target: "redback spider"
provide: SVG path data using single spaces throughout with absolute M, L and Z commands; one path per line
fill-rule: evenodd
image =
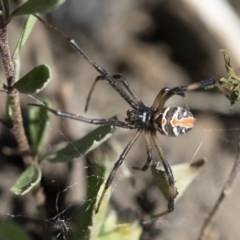
M 201 88 L 213 87 L 216 83 L 216 81 L 211 79 L 192 84 L 188 86 L 184 86 L 171 88 L 165 88 L 161 89 L 150 107 L 146 106 L 137 95 L 123 75 L 119 74 L 109 74 L 108 71 L 98 64 L 71 38 L 58 30 L 53 26 L 36 16 L 39 20 L 65 38 L 74 51 L 82 56 L 100 75 L 95 80 L 89 93 L 85 110 L 87 110 L 90 98 L 93 90 L 97 82 L 101 80 L 106 80 L 111 86 L 128 104 L 132 108 L 127 111 L 125 121 L 121 121 L 113 118 L 107 119 L 91 119 L 75 114 L 59 110 L 57 110 L 38 104 L 28 104 L 30 105 L 40 107 L 45 109 L 60 117 L 67 118 L 92 124 L 101 125 L 107 125 L 134 130 L 133 136 L 129 143 L 128 143 L 115 163 L 105 183 L 105 186 L 96 205 L 95 213 L 98 212 L 105 193 L 111 184 L 117 171 L 124 161 L 128 153 L 139 137 L 143 133 L 146 141 L 147 151 L 147 159 L 144 165 L 138 169 L 145 171 L 149 168 L 152 162 L 152 143 L 156 150 L 165 172 L 169 188 L 168 209 L 162 213 L 158 214 L 158 216 L 162 216 L 174 210 L 174 199 L 177 194 L 174 178 L 171 167 L 164 156 L 157 139 L 157 131 L 166 136 L 175 137 L 188 133 L 193 128 L 195 121 L 195 119 L 190 111 L 180 106 L 174 107 L 165 107 L 166 102 L 174 95 L 185 96 L 185 91 L 189 91 Z

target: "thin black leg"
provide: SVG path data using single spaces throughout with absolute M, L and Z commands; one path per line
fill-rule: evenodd
M 143 167 L 134 166 L 133 169 L 136 170 L 143 171 L 147 171 L 149 168 L 152 162 L 152 149 L 150 141 L 150 133 L 148 132 L 144 132 L 145 140 L 146 140 L 147 152 L 147 159 L 144 165 L 143 166 Z
M 132 99 L 132 101 L 141 105 L 144 105 L 141 100 L 137 95 L 133 89 L 123 75 L 119 74 L 115 74 L 111 76 L 115 79 L 115 80 L 120 81 L 125 88 L 124 90 L 120 85 L 118 85 L 118 89 L 120 90 L 116 91 L 119 93 L 119 91 L 121 92 L 125 92 L 125 93 L 130 95 Z M 96 85 L 99 80 L 107 80 L 101 75 L 99 76 L 97 76 L 90 89 L 89 93 L 87 97 L 85 109 L 85 113 L 88 109 L 89 104 L 93 91 L 94 90 Z
M 163 155 L 162 151 L 159 145 L 158 144 L 156 134 L 151 134 L 153 142 L 158 154 L 164 169 L 166 176 L 168 184 L 169 191 L 168 198 L 168 213 L 172 212 L 174 209 L 174 200 L 177 194 L 174 178 L 171 167 L 166 159 Z M 163 215 L 167 214 L 164 211 Z M 161 215 L 157 214 L 160 216 L 163 216 Z
M 140 135 L 141 133 L 141 131 L 137 131 L 131 140 L 127 145 L 121 154 L 119 158 L 115 163 L 114 166 L 111 171 L 106 181 L 104 188 L 96 205 L 95 213 L 98 213 L 101 203 L 105 194 L 107 190 L 110 186 L 111 185 L 113 180 L 116 173 L 116 172 L 122 164 L 126 157 L 129 151 L 132 147 Z
M 134 90 L 126 79 L 122 74 L 116 73 L 118 74 L 113 74 L 113 78 L 117 80 L 120 80 L 123 85 L 130 95 L 134 100 L 137 103 L 141 105 L 143 105 L 143 104 L 140 98 L 139 98 Z
M 193 91 L 199 89 L 205 89 L 216 88 L 218 87 L 217 82 L 215 79 L 207 79 L 199 82 L 194 83 L 187 86 L 183 86 L 172 88 L 165 88 L 161 89 L 154 101 L 152 108 L 155 110 L 161 110 L 164 106 L 165 104 L 168 99 L 175 95 L 178 95 L 184 98 L 185 96 L 185 92 L 188 91 Z
M 161 111 L 164 107 L 165 104 L 168 99 L 175 95 L 178 95 L 182 97 L 185 97 L 185 93 L 180 88 L 176 87 L 177 88 L 165 88 L 161 89 L 154 101 L 152 107 L 154 110 L 158 110 Z
M 47 110 L 59 117 L 71 119 L 88 123 L 98 125 L 109 125 L 114 126 L 131 129 L 135 129 L 136 127 L 125 122 L 117 120 L 112 118 L 108 119 L 92 119 L 88 118 L 78 115 L 63 111 L 50 108 L 44 105 L 31 103 L 33 104 L 28 104 L 28 105 L 42 108 Z
M 99 80 L 105 80 L 102 75 L 98 76 L 97 76 L 94 81 L 89 91 L 87 98 L 85 107 L 84 111 L 87 112 L 89 105 L 91 97 L 96 85 Z
M 75 52 L 79 54 L 90 64 L 99 72 L 103 79 L 107 80 L 110 85 L 117 91 L 132 108 L 137 109 L 139 108 L 137 103 L 134 102 L 124 90 L 120 87 L 118 83 L 114 77 L 109 74 L 105 69 L 97 64 L 93 59 L 88 56 L 86 52 L 84 52 L 82 48 L 77 44 L 75 40 L 68 37 L 66 39 Z

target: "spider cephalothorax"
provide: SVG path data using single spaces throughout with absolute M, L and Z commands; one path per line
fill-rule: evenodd
M 153 125 L 152 123 L 154 115 L 154 111 L 152 109 L 145 106 L 142 106 L 137 109 L 129 109 L 127 112 L 127 117 L 125 120 L 131 125 L 140 130 L 149 130 L 149 131 L 153 130 Z

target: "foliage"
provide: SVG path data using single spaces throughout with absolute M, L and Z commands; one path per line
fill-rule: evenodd
M 30 36 L 36 22 L 36 18 L 32 14 L 45 12 L 55 5 L 63 1 L 43 1 L 29 0 L 10 13 L 9 12 L 9 1 L 3 1 L 6 12 L 1 12 L 7 23 L 9 18 L 14 18 L 20 15 L 28 15 L 27 19 L 25 23 L 12 55 L 12 59 L 15 65 L 15 80 L 11 87 L 19 93 L 28 95 L 31 94 L 36 94 L 42 91 L 47 85 L 51 79 L 50 68 L 43 64 L 35 67 L 22 77 L 20 77 L 20 59 L 19 55 L 21 51 L 26 44 Z M 29 139 L 32 156 L 32 161 L 20 175 L 10 190 L 17 195 L 25 195 L 40 184 L 42 176 L 42 169 L 39 157 L 47 131 L 49 124 L 49 114 L 46 109 L 37 107 L 30 107 L 28 116 L 29 126 Z M 79 224 L 76 234 L 79 232 L 79 238 L 81 239 L 84 231 L 87 234 L 85 239 L 106 239 L 103 234 L 106 229 L 113 228 L 109 237 L 113 236 L 117 239 L 123 238 L 123 233 L 136 232 L 136 223 L 132 229 L 131 225 L 121 226 L 117 223 L 116 216 L 114 222 L 108 219 L 113 219 L 110 215 L 107 219 L 106 214 L 107 206 L 109 201 L 110 193 L 108 193 L 108 197 L 104 197 L 102 207 L 96 216 L 94 209 L 95 201 L 93 201 L 92 207 L 87 206 L 89 210 L 83 225 Z M 110 138 L 114 131 L 114 127 L 110 126 L 102 126 L 97 128 L 82 138 L 71 142 L 64 147 L 52 153 L 47 154 L 42 160 L 46 160 L 53 164 L 59 162 L 70 162 L 76 159 L 83 156 L 96 148 L 105 141 Z M 102 180 L 109 173 L 109 169 L 105 166 L 98 166 L 98 172 L 88 179 L 88 189 L 91 189 L 88 194 L 88 199 L 97 199 L 99 195 L 104 186 L 104 182 L 99 180 L 102 176 Z M 4 239 L 23 240 L 28 240 L 29 236 L 24 229 L 20 230 L 18 226 L 13 223 L 6 222 L 1 222 L 1 227 L 5 226 L 1 231 L 0 237 L 4 237 Z M 13 119 L 12 109 L 9 101 L 6 108 L 12 113 L 8 116 Z M 138 228 L 138 234 L 133 239 L 138 239 L 142 229 Z M 43 105 L 48 105 L 47 101 L 42 100 Z M 2 84 L 3 88 L 8 88 L 7 84 Z
M 226 96 L 230 101 L 230 102 L 232 105 L 236 103 L 236 102 L 239 98 L 240 92 L 240 76 L 237 74 L 235 72 L 232 66 L 231 65 L 230 56 L 228 51 L 224 49 L 223 49 L 219 51 L 223 54 L 225 65 L 226 70 L 228 74 L 228 76 L 226 77 L 221 77 L 219 80 L 219 84 L 221 87 L 221 89 L 220 89 Z
M 19 54 L 27 42 L 35 25 L 36 19 L 33 15 L 29 15 L 39 13 L 44 12 L 64 1 L 58 1 L 54 0 L 50 1 L 43 1 L 29 0 L 10 13 L 9 2 L 6 0 L 2 2 L 4 11 L 0 12 L 6 22 L 20 15 L 28 15 L 27 19 L 25 23 L 12 55 L 12 59 L 15 64 L 15 77 L 16 79 L 11 86 L 7 84 L 2 84 L 3 88 L 7 89 L 10 87 L 22 94 L 37 94 L 45 88 L 51 79 L 51 76 L 49 67 L 43 64 L 35 67 L 22 77 L 19 77 L 20 69 L 20 59 Z M 41 180 L 42 176 L 42 170 L 39 157 L 44 140 L 46 136 L 49 123 L 48 111 L 43 108 L 35 107 L 31 107 L 28 114 L 29 122 L 29 141 L 31 144 L 32 162 L 26 166 L 26 169 L 21 173 L 19 177 L 10 189 L 15 194 L 20 195 L 24 195 L 37 187 Z M 62 162 L 69 162 L 78 157 L 83 156 L 97 147 L 105 141 L 112 135 L 114 128 L 110 126 L 103 126 L 94 130 L 81 139 L 72 142 L 63 148 L 54 153 L 50 153 L 44 158 L 51 163 Z M 1 229 L 0 237 L 6 239 L 11 239 L 15 240 L 19 239 L 24 240 L 28 240 L 29 237 L 24 229 L 20 231 L 19 227 L 17 225 L 6 222 L 1 222 L 1 228 L 3 225 L 5 230 Z M 97 222 L 95 213 L 93 215 L 94 209 L 93 207 L 91 212 L 89 210 L 89 216 L 90 222 Z M 96 198 L 99 189 L 102 185 L 101 184 L 96 187 L 96 183 L 94 183 L 96 190 L 94 194 L 90 198 Z M 10 102 L 8 102 L 7 107 L 11 113 L 13 109 Z M 10 229 L 15 229 L 16 234 L 13 235 L 13 231 Z M 48 104 L 44 99 L 42 104 Z M 8 115 L 13 119 L 14 114 Z M 108 199 L 104 200 L 107 206 Z M 106 172 L 104 166 L 102 172 Z M 92 186 L 93 182 L 90 181 L 90 186 Z M 88 229 L 91 226 L 86 225 Z
M 189 162 L 179 164 L 172 166 L 172 170 L 175 177 L 176 185 L 176 200 L 177 200 L 183 195 L 185 191 L 192 182 L 206 162 L 205 158 L 197 161 L 192 163 L 187 163 Z M 169 187 L 166 174 L 163 169 L 159 161 L 156 163 L 151 166 L 151 168 L 152 174 L 160 190 L 165 198 L 168 199 L 169 197 L 169 193 L 168 191 Z
M 68 162 L 83 156 L 85 155 L 96 148 L 105 141 L 110 138 L 115 128 L 111 126 L 100 126 L 81 139 L 73 141 L 66 145 L 65 147 L 46 156 L 45 159 L 52 163 L 61 162 Z
M 26 231 L 26 230 L 21 227 L 18 225 L 5 220 L 0 220 L 0 239 L 5 240 L 5 239 L 10 240 L 29 240 L 31 239 L 29 235 Z
M 10 190 L 14 193 L 18 195 L 24 195 L 27 193 L 35 186 L 40 182 L 42 174 L 41 171 L 40 167 L 36 164 L 33 164 L 31 165 L 25 169 L 25 170 L 20 176 L 16 182 L 11 188 Z

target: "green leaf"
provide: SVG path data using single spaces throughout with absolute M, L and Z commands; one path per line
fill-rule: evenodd
M 9 0 L 3 0 L 3 1 L 5 8 L 9 6 Z
M 65 2 L 65 0 L 29 0 L 23 4 L 12 12 L 11 14 L 12 18 L 13 16 L 30 14 L 45 13 L 54 7 L 58 7 L 59 6 Z
M 12 86 L 17 89 L 20 93 L 27 94 L 34 94 L 39 92 L 46 87 L 46 86 L 49 82 L 51 76 L 50 71 L 50 69 L 45 65 L 39 65 L 33 69 L 18 81 Z
M 235 104 L 235 102 L 239 99 L 240 93 L 240 76 L 237 74 L 235 72 L 232 66 L 231 65 L 230 56 L 228 51 L 224 49 L 223 49 L 219 51 L 223 54 L 225 65 L 226 70 L 228 74 L 227 78 L 223 77 L 219 79 L 219 89 L 230 101 L 231 105 Z
M 181 197 L 187 188 L 197 175 L 206 162 L 206 159 L 202 159 L 192 163 L 184 163 L 175 165 L 171 167 L 176 183 L 175 182 L 176 188 L 176 201 Z M 151 168 L 152 174 L 160 190 L 163 194 L 166 199 L 170 198 L 169 197 L 169 186 L 167 181 L 167 177 L 159 161 L 158 163 L 152 165 Z
M 91 218 L 92 220 L 92 224 L 93 225 L 89 226 L 90 234 L 90 240 L 95 240 L 99 234 L 102 228 L 105 221 L 106 216 L 110 198 L 111 196 L 111 187 L 109 187 L 105 193 L 99 209 L 98 213 L 95 213 L 96 204 L 97 204 L 99 200 L 103 190 L 105 186 L 105 181 L 102 181 L 102 183 L 100 187 L 94 196 L 96 200 L 92 208 L 92 214 Z M 105 180 L 108 176 L 110 174 L 110 170 L 109 167 L 104 170 L 108 169 L 105 172 L 103 179 Z M 93 189 L 94 185 L 93 186 L 94 182 L 90 183 L 90 189 Z M 97 179 L 99 185 L 99 178 Z M 92 195 L 91 193 L 91 195 L 90 198 Z
M 31 239 L 29 235 L 26 231 L 26 230 L 19 226 L 13 222 L 8 221 L 4 220 L 0 220 L 0 239 L 3 240 L 29 240 Z
M 221 49 L 220 51 L 223 55 L 225 63 L 225 66 L 226 70 L 230 76 L 234 76 L 235 74 L 235 72 L 231 65 L 230 57 L 229 52 L 225 49 Z
M 104 181 L 109 174 L 110 173 L 109 160 L 105 154 L 105 153 L 101 154 L 97 150 L 94 154 L 94 159 L 97 161 L 91 161 L 88 166 L 87 189 L 87 200 L 84 204 L 82 208 L 77 213 L 77 226 L 76 230 L 74 234 L 78 240 L 82 240 L 89 239 L 94 239 L 94 236 L 98 235 L 103 224 L 105 219 L 106 211 L 109 201 L 110 196 L 111 188 L 107 191 L 103 199 L 102 204 L 97 215 L 95 212 L 95 206 L 101 194 L 104 187 L 105 183 Z M 84 217 L 84 221 L 82 221 L 83 215 Z M 100 165 L 96 163 L 103 163 Z
M 49 125 L 49 113 L 46 109 L 37 107 L 31 107 L 29 110 L 29 130 L 32 147 L 32 151 L 35 156 L 38 153 L 39 149 L 40 148 Z M 46 101 L 45 101 L 43 101 L 43 105 L 44 103 L 47 107 L 48 105 Z
M 5 106 L 5 110 L 6 116 L 10 119 L 8 120 L 12 119 L 12 109 L 10 103 L 9 97 L 7 97 L 7 100 Z
M 167 176 L 160 162 L 157 162 L 153 164 L 152 163 L 151 168 L 152 174 L 154 178 L 155 179 L 159 189 L 162 193 L 165 198 L 168 199 L 169 197 L 169 185 Z M 175 184 L 174 194 L 174 198 L 178 195 L 178 191 L 176 186 Z M 174 167 L 175 166 L 172 166 L 172 172 Z M 173 175 L 175 176 L 174 173 Z M 176 182 L 176 179 L 175 180 Z
M 140 239 L 142 231 L 141 227 L 139 226 L 137 222 L 119 224 L 115 212 L 111 212 L 110 216 L 107 216 L 109 202 L 111 195 L 112 190 L 110 186 L 104 195 L 101 205 L 97 214 L 95 212 L 96 205 L 98 202 L 105 186 L 105 182 L 110 173 L 111 169 L 108 158 L 104 153 L 100 154 L 98 150 L 93 153 L 97 156 L 93 158 L 97 161 L 95 161 L 90 163 L 88 175 L 87 180 L 88 180 L 87 191 L 87 200 L 83 209 L 78 214 L 77 228 L 74 234 L 78 240 L 84 240 L 110 240 L 114 239 L 119 240 L 136 240 Z M 102 162 L 101 166 L 95 163 L 97 162 Z M 82 220 L 84 214 L 84 222 Z
M 140 237 L 142 230 L 140 226 L 136 222 L 119 224 L 116 214 L 112 211 L 110 215 L 107 216 L 107 212 L 112 190 L 110 186 L 104 195 L 101 205 L 97 214 L 94 211 L 99 200 L 103 190 L 105 187 L 105 182 L 110 173 L 111 169 L 109 164 L 109 160 L 107 158 L 103 160 L 101 156 L 101 162 L 104 161 L 104 172 L 100 174 L 96 170 L 91 171 L 91 177 L 88 182 L 88 199 L 97 199 L 91 204 L 90 208 L 92 212 L 91 219 L 91 226 L 89 225 L 87 226 L 90 233 L 90 238 L 86 239 L 95 240 L 126 240 L 130 239 L 132 240 L 136 240 L 140 239 Z
M 17 56 L 13 59 L 15 68 L 14 71 L 15 69 L 15 73 L 16 79 L 19 79 L 20 78 L 20 74 L 21 66 L 20 56 L 19 55 Z
M 75 141 L 71 141 L 68 145 L 56 152 L 51 154 L 45 158 L 47 160 L 51 162 L 68 162 L 80 157 L 88 153 L 96 148 L 100 145 L 105 141 L 110 138 L 115 128 L 111 126 L 100 126 L 88 134 L 84 137 L 80 139 Z
M 24 172 L 23 172 L 15 183 L 11 188 L 10 191 L 16 194 L 17 195 L 24 195 L 27 193 L 35 186 L 40 182 L 42 174 L 40 167 L 36 164 L 32 164 L 26 168 Z
M 21 50 L 25 44 L 35 24 L 37 19 L 32 15 L 29 15 L 26 22 L 25 23 L 22 31 L 18 41 L 16 45 L 13 53 L 12 58 L 14 62 L 15 67 L 15 71 L 16 79 L 19 79 L 20 73 L 20 58 L 19 54 Z
M 130 223 L 125 223 L 119 224 L 117 218 L 116 213 L 112 211 L 109 215 L 105 221 L 101 231 L 100 234 L 93 240 L 113 240 L 111 239 L 118 240 L 130 240 L 128 239 L 135 240 L 139 240 L 141 236 L 142 232 L 142 229 L 137 222 L 137 221 Z
M 7 20 L 9 15 L 9 0 L 2 0 L 3 5 L 1 10 L 0 11 L 0 16 L 4 18 L 4 20 Z
M 37 20 L 33 15 L 29 15 L 31 16 L 28 16 L 27 21 L 25 23 L 19 39 L 14 50 L 12 57 L 14 59 L 18 56 L 21 49 L 22 49 L 28 38 Z

